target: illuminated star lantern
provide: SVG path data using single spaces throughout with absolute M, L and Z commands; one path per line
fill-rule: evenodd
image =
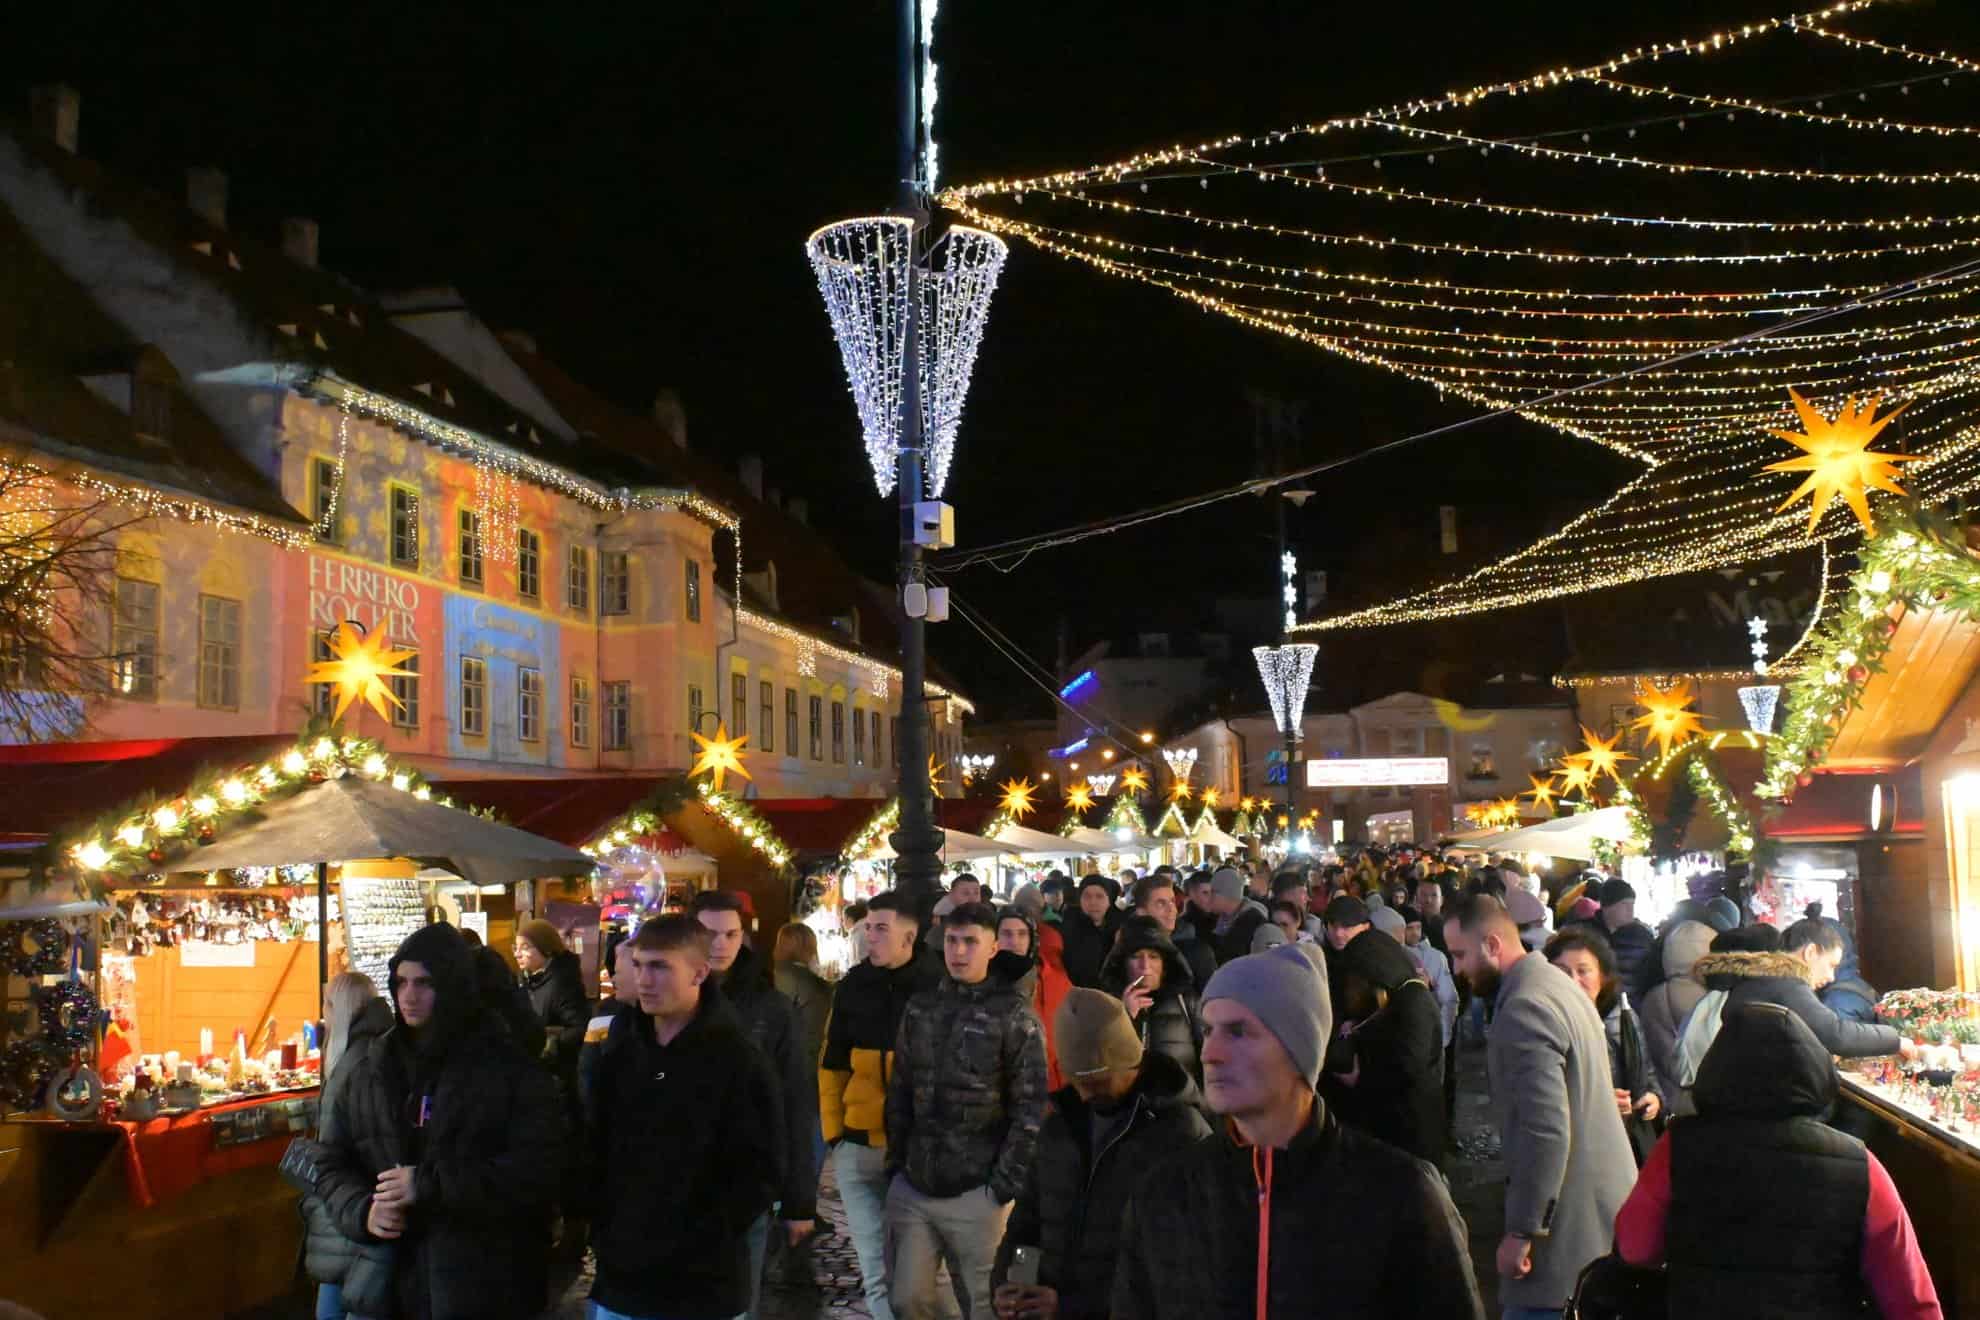
M 1171 784 L 1169 792 L 1172 801 L 1179 802 L 1189 799 L 1193 794 L 1187 782 L 1179 780 Z
M 1069 787 L 1063 799 L 1067 808 L 1075 812 L 1083 812 L 1091 808 L 1094 800 L 1091 789 L 1085 784 Z
M 1148 791 L 1149 781 L 1146 770 L 1137 765 L 1128 767 L 1120 776 L 1120 789 L 1123 794 L 1131 794 Z
M 1584 750 L 1576 755 L 1589 767 L 1591 781 L 1598 777 L 1605 776 L 1620 784 L 1619 766 L 1621 761 L 1637 759 L 1630 754 L 1619 750 L 1616 745 L 1622 735 L 1618 732 L 1605 741 L 1583 725 Z
M 700 749 L 690 772 L 691 775 L 710 774 L 715 792 L 722 791 L 725 773 L 734 772 L 746 780 L 752 778 L 743 763 L 742 751 L 747 745 L 747 735 L 732 740 L 727 737 L 725 724 L 718 723 L 717 735 L 712 739 L 693 732 L 691 736 Z
M 404 708 L 387 681 L 395 677 L 412 677 L 411 672 L 397 666 L 416 654 L 415 650 L 390 647 L 382 630 L 365 634 L 348 619 L 340 623 L 327 644 L 333 659 L 312 663 L 305 680 L 310 684 L 334 684 L 338 694 L 333 719 L 341 720 L 351 704 L 361 699 L 383 718 L 389 719 L 393 710 Z
M 1220 790 L 1213 786 L 1207 786 L 1201 791 L 1200 799 L 1205 807 L 1214 808 L 1219 804 L 1221 797 Z
M 1637 698 L 1647 713 L 1633 722 L 1632 727 L 1643 729 L 1650 740 L 1658 743 L 1660 755 L 1667 755 L 1672 748 L 1704 732 L 1700 716 L 1689 708 L 1694 697 L 1689 680 L 1674 680 L 1669 688 L 1659 688 L 1654 684 L 1646 684 L 1647 690 Z
M 1003 810 L 1018 820 L 1032 813 L 1034 806 L 1032 799 L 1037 788 L 1026 778 L 1007 780 L 1002 786 L 1004 794 L 1000 804 Z
M 1253 797 L 1245 796 L 1240 800 L 1240 809 L 1244 812 L 1248 814 L 1253 811 L 1256 805 L 1256 801 Z
M 1558 794 L 1554 787 L 1552 775 L 1528 775 L 1532 788 L 1525 796 L 1531 799 L 1535 806 L 1545 812 L 1551 813 Z
M 1564 757 L 1560 773 L 1562 780 L 1561 796 L 1566 797 L 1572 794 L 1579 794 L 1585 799 L 1592 789 L 1595 772 L 1581 755 Z
M 1860 406 L 1855 398 L 1846 401 L 1832 422 L 1797 392 L 1789 391 L 1805 431 L 1801 434 L 1777 430 L 1770 433 L 1803 449 L 1803 456 L 1767 465 L 1766 471 L 1805 472 L 1804 480 L 1777 512 L 1787 510 L 1805 494 L 1811 497 L 1810 533 L 1836 497 L 1845 500 L 1869 537 L 1876 535 L 1866 493 L 1873 488 L 1901 495 L 1905 493 L 1895 482 L 1898 463 L 1919 461 L 1918 457 L 1872 451 L 1868 447 L 1880 431 L 1907 407 L 1908 403 L 1879 418 L 1873 415 L 1882 395 L 1872 396 Z
M 931 793 L 935 796 L 940 796 L 941 789 L 945 786 L 942 776 L 945 763 L 939 761 L 937 757 L 931 754 L 928 758 L 928 776 Z

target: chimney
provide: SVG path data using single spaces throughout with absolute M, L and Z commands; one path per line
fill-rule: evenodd
M 312 268 L 317 267 L 319 246 L 319 224 L 313 219 L 302 217 L 289 217 L 282 220 L 281 239 L 282 249 L 289 258 L 299 264 Z
M 760 455 L 746 454 L 739 461 L 739 472 L 742 483 L 755 499 L 762 500 L 763 496 L 764 462 Z
M 200 166 L 187 169 L 187 204 L 192 210 L 217 227 L 226 228 L 228 183 L 226 173 L 213 166 Z
M 802 525 L 809 526 L 808 513 L 808 500 L 800 497 L 792 497 L 787 501 L 786 510 L 791 518 Z
M 653 423 L 678 447 L 684 449 L 688 448 L 684 407 L 677 390 L 664 387 L 655 394 L 651 412 Z
M 31 90 L 31 116 L 34 132 L 71 154 L 77 151 L 79 126 L 80 92 L 65 83 L 38 85 Z

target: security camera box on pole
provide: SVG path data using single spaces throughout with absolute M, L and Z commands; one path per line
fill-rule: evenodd
M 914 539 L 916 544 L 926 549 L 939 550 L 952 548 L 955 544 L 953 507 L 941 501 L 921 501 L 914 505 Z

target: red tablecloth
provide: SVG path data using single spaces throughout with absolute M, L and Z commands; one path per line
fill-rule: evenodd
M 138 1122 L 118 1121 L 113 1125 L 122 1131 L 129 1193 L 139 1207 L 150 1208 L 179 1195 L 203 1181 L 235 1170 L 278 1164 L 294 1133 L 283 1132 L 252 1142 L 215 1149 L 212 1118 L 218 1114 L 257 1106 L 313 1092 L 309 1090 L 276 1092 L 209 1107 L 190 1113 Z

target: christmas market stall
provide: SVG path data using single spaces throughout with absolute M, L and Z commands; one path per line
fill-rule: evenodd
M 24 858 L 22 885 L 61 900 L 58 911 L 0 924 L 8 953 L 5 1179 L 25 1194 L 7 1199 L 0 1251 L 11 1297 L 52 1314 L 226 1315 L 280 1295 L 288 1286 L 300 1229 L 293 1194 L 274 1169 L 290 1138 L 315 1125 L 322 984 L 334 970 L 362 970 L 384 991 L 387 960 L 401 939 L 428 921 L 437 895 L 420 871 L 436 867 L 488 887 L 590 869 L 590 859 L 568 848 L 455 808 L 372 742 L 330 730 L 307 734 L 281 752 L 155 788 L 93 820 L 71 818 Z M 93 1267 L 112 1256 L 120 1265 L 111 1275 Z

